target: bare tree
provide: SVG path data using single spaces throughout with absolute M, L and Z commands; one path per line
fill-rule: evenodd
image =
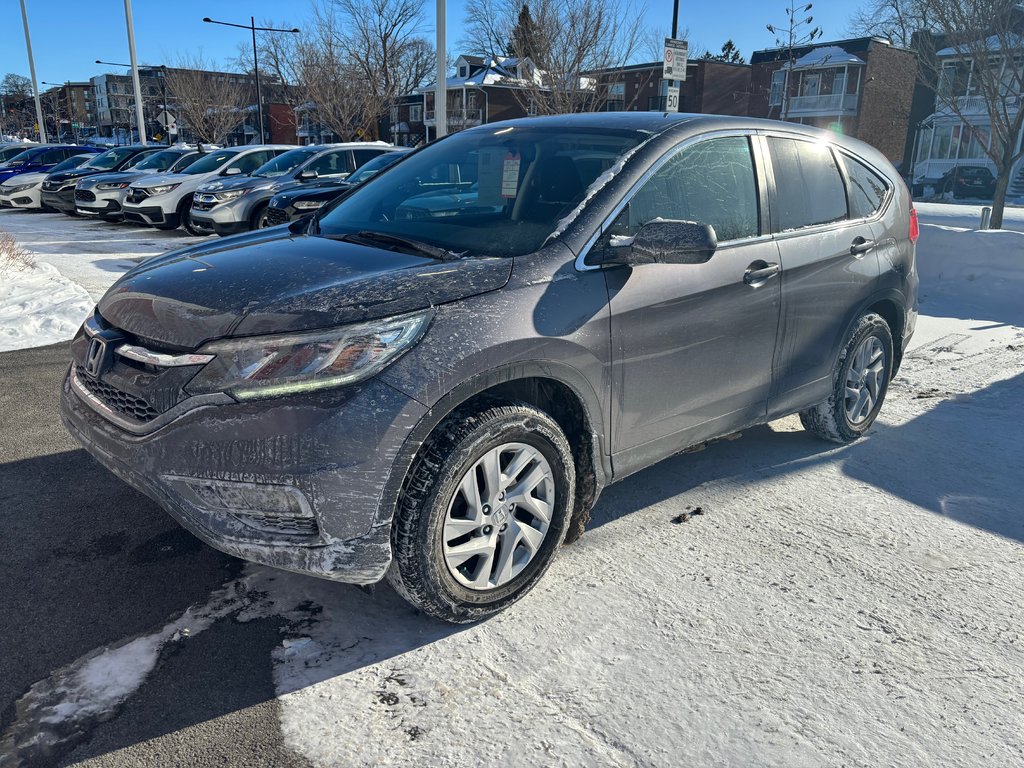
M 245 115 L 243 108 L 248 106 L 249 89 L 235 77 L 228 74 L 213 72 L 214 66 L 200 55 L 180 57 L 175 67 L 166 69 L 166 86 L 169 102 L 178 119 L 201 141 L 211 143 L 221 143 L 244 121 Z
M 847 25 L 849 34 L 857 36 L 867 35 L 888 39 L 895 45 L 910 49 L 914 33 L 920 30 L 934 30 L 933 21 L 928 12 L 928 0 L 871 0 L 850 16 Z
M 301 65 L 301 50 L 305 44 L 304 38 L 309 32 L 299 35 L 257 31 L 257 48 L 261 77 L 261 85 L 265 92 L 264 97 L 269 100 L 294 106 L 301 100 L 295 87 L 299 81 Z M 239 71 L 253 74 L 253 51 L 251 42 L 239 43 L 238 53 L 233 62 L 233 66 Z M 291 28 L 292 24 L 283 22 L 278 23 L 266 19 L 260 22 L 263 27 L 280 28 Z
M 466 38 L 478 52 L 490 57 L 510 56 L 522 60 L 516 71 L 510 74 L 518 87 L 513 92 L 522 105 L 537 113 L 556 114 L 584 111 L 606 103 L 610 89 L 620 79 L 614 74 L 633 60 L 643 47 L 643 15 L 619 0 L 536 0 L 528 5 L 531 20 L 530 35 L 516 33 L 523 5 L 522 0 L 474 0 L 467 5 Z
M 919 60 L 919 74 L 924 82 L 937 83 L 937 103 L 961 121 L 961 142 L 966 138 L 965 131 L 975 138 L 995 167 L 996 181 L 991 222 L 991 228 L 1001 228 L 1006 195 L 1014 167 L 1024 155 L 1024 149 L 1018 150 L 1018 140 L 1024 126 L 1024 12 L 1014 0 L 924 0 L 928 16 L 939 34 L 935 36 L 921 36 L 922 51 Z M 948 55 L 936 56 L 935 45 L 942 45 Z
M 789 6 L 784 9 L 787 17 L 783 25 L 766 24 L 767 30 L 776 36 L 776 45 L 786 51 L 786 60 L 785 67 L 787 75 L 784 84 L 781 109 L 781 119 L 785 120 L 788 116 L 790 100 L 790 87 L 789 76 L 792 72 L 797 58 L 796 49 L 809 45 L 822 36 L 822 28 L 813 26 L 813 16 L 808 15 L 814 5 L 810 3 L 796 7 L 794 0 L 790 0 Z

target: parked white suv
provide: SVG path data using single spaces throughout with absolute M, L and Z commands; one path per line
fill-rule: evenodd
M 174 229 L 182 225 L 190 234 L 206 234 L 192 228 L 189 214 L 194 191 L 204 183 L 219 177 L 230 177 L 247 175 L 281 153 L 293 148 L 287 145 L 249 145 L 212 151 L 183 170 L 179 173 L 151 175 L 132 183 L 129 187 L 123 206 L 124 221 L 151 226 L 161 229 Z

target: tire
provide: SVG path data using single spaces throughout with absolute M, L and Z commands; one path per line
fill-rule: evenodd
M 833 376 L 833 392 L 827 400 L 813 407 L 800 412 L 800 419 L 805 429 L 820 438 L 839 443 L 849 443 L 861 437 L 872 425 L 884 401 L 893 367 L 893 342 L 889 326 L 879 314 L 870 313 L 861 317 L 849 333 L 837 361 Z M 848 391 L 847 383 L 855 384 Z
M 387 578 L 399 594 L 423 613 L 451 623 L 471 623 L 500 612 L 523 597 L 545 573 L 565 537 L 575 495 L 575 472 L 570 445 L 560 427 L 545 413 L 526 403 L 486 406 L 479 411 L 457 412 L 435 430 L 414 462 L 399 501 L 392 529 L 394 559 Z M 487 481 L 486 467 L 498 467 L 498 495 Z M 466 489 L 475 488 L 481 503 L 472 509 Z M 480 553 L 466 557 L 458 548 Z M 505 469 L 514 472 L 506 485 Z M 531 481 L 540 475 L 544 478 L 531 487 Z M 548 514 L 546 529 L 542 514 Z
M 269 225 L 266 219 L 266 216 L 269 205 L 268 203 L 264 203 L 255 210 L 250 218 L 250 230 L 255 230 L 267 228 Z
M 180 227 L 184 229 L 189 235 L 201 237 L 209 235 L 210 233 L 197 229 L 192 223 L 190 214 L 191 204 L 184 206 L 179 210 L 180 222 Z

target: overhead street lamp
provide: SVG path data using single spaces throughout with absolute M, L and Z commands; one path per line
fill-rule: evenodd
M 161 107 L 162 111 L 166 116 L 167 110 L 166 89 L 165 84 L 167 67 L 163 64 L 143 67 L 150 70 L 162 70 L 162 75 L 160 79 L 161 95 Z M 97 59 L 94 63 L 110 66 L 122 67 L 127 68 L 131 68 L 130 64 L 111 62 Z M 170 145 L 169 136 L 167 133 L 167 144 Z M 168 126 L 164 125 L 165 133 Z
M 260 144 L 265 143 L 262 96 L 260 82 L 258 64 L 258 49 L 256 41 L 256 31 L 288 33 L 300 33 L 299 28 L 283 29 L 264 27 L 256 27 L 254 17 L 250 17 L 250 25 L 244 25 L 214 20 L 206 16 L 202 22 L 251 30 L 252 37 L 254 66 L 254 73 L 256 84 L 256 96 L 257 100 Z

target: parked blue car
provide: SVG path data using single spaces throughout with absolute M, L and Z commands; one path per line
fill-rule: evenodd
M 25 173 L 46 171 L 70 157 L 88 153 L 100 153 L 105 150 L 97 147 L 74 145 L 41 145 L 30 147 L 0 165 L 0 185 L 13 176 Z

